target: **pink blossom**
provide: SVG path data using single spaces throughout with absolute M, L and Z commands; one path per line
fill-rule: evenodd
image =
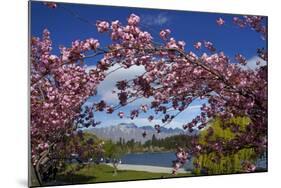
M 128 25 L 133 26 L 137 26 L 138 25 L 140 21 L 140 17 L 134 14 L 131 14 L 128 19 Z
M 233 22 L 239 26 L 240 28 L 241 26 L 241 28 L 246 26 L 246 22 L 245 22 L 241 19 L 237 17 L 233 17 Z
M 198 49 L 197 50 L 201 48 L 202 44 L 201 42 L 197 42 L 194 44 L 194 48 Z
M 178 44 L 179 48 L 183 50 L 186 44 L 184 41 L 178 41 Z
M 120 27 L 120 23 L 119 20 L 118 20 L 111 22 L 111 29 L 115 30 L 119 28 Z
M 110 114 L 114 112 L 114 107 L 112 106 L 107 106 L 106 108 L 106 112 Z
M 167 47 L 170 48 L 178 48 L 179 47 L 176 42 L 174 38 L 170 38 L 170 40 L 167 44 Z
M 98 30 L 98 32 L 102 32 L 101 33 L 105 32 L 109 30 L 109 23 L 105 21 L 97 21 L 96 26 Z
M 123 35 L 123 39 L 128 41 L 132 41 L 136 39 L 134 37 L 133 34 L 128 33 L 124 33 Z
M 140 108 L 143 112 L 147 112 L 148 108 L 148 106 L 146 105 L 141 105 Z
M 118 112 L 118 116 L 121 118 L 123 118 L 125 115 L 125 113 L 123 112 Z
M 86 42 L 88 42 L 91 48 L 91 49 L 96 50 L 100 45 L 99 41 L 95 39 L 91 38 L 89 39 L 87 39 Z
M 152 40 L 152 36 L 149 34 L 151 33 L 149 33 L 145 31 L 146 32 L 141 32 L 140 31 L 139 36 L 143 43 L 144 42 L 150 42 Z
M 171 32 L 170 29 L 164 29 L 166 30 L 161 30 L 159 34 L 160 36 L 163 40 L 167 40 L 167 39 Z
M 70 52 L 65 48 L 61 48 L 62 57 L 62 61 L 64 62 L 68 62 L 69 60 Z
M 194 52 L 190 51 L 188 54 L 189 58 L 194 61 L 197 60 L 198 57 L 197 56 Z
M 57 8 L 57 4 L 53 2 L 44 2 L 43 4 L 50 8 Z
M 218 54 L 212 54 L 211 56 L 207 56 L 207 58 L 205 55 L 205 59 L 204 59 L 206 63 L 210 63 L 208 64 L 213 63 L 219 63 L 219 58 Z
M 201 149 L 202 149 L 200 145 L 197 145 L 196 148 L 199 152 Z
M 59 59 L 58 58 L 56 55 L 51 55 L 50 54 L 49 59 L 54 62 Z
M 246 160 L 243 164 L 244 171 L 247 172 L 254 172 L 256 170 L 256 166 L 251 162 L 247 161 Z
M 219 26 L 224 25 L 225 22 L 221 17 L 217 19 L 216 22 Z
M 216 50 L 212 42 L 208 41 L 204 41 L 204 45 L 206 49 L 207 48 L 209 51 L 213 52 L 216 51 Z
M 239 64 L 243 65 L 246 65 L 247 63 L 246 58 L 241 54 L 237 54 L 235 55 L 235 59 Z

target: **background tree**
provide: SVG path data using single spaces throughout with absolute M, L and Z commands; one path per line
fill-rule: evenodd
M 109 158 L 111 162 L 114 169 L 113 176 L 117 175 L 117 170 L 118 170 L 117 168 L 122 156 L 124 153 L 124 152 L 120 146 L 121 145 L 115 144 L 110 140 L 110 141 L 105 142 L 104 149 L 105 153 L 104 151 L 104 156 L 107 158 Z
M 210 152 L 195 156 L 193 161 L 195 168 L 194 172 L 197 174 L 203 173 L 208 174 L 224 174 L 235 173 L 248 172 L 254 170 L 255 166 L 249 166 L 249 164 L 255 164 L 257 160 L 260 156 L 256 152 L 254 148 L 248 147 L 250 148 L 245 147 L 241 149 L 235 150 L 223 150 L 219 153 L 215 152 L 211 147 L 210 149 L 210 143 L 214 142 L 218 142 L 222 144 L 228 143 L 240 134 L 246 132 L 250 123 L 250 119 L 246 117 L 235 117 L 237 118 L 232 118 L 228 121 L 224 122 L 217 118 L 212 121 L 208 127 L 204 130 L 199 133 L 198 141 L 201 146 L 206 148 Z

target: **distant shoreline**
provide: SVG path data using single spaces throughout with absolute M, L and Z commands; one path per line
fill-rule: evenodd
M 163 151 L 145 151 L 135 152 L 131 152 L 125 153 L 125 155 L 130 154 L 140 154 L 151 153 L 155 154 L 156 153 L 170 153 L 175 151 L 172 150 L 167 150 Z

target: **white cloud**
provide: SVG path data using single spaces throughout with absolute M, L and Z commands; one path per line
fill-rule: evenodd
M 152 25 L 157 26 L 161 26 L 169 22 L 170 18 L 164 13 L 159 13 L 161 14 L 153 15 L 143 15 L 141 16 L 142 20 L 141 24 L 142 23 L 143 25 L 154 26 Z
M 249 69 L 254 70 L 259 67 L 262 66 L 266 65 L 268 63 L 262 59 L 261 58 L 257 56 L 254 56 L 248 60 L 247 61 L 247 65 L 245 66 L 241 66 L 243 70 L 244 69 Z M 258 60 L 260 63 L 258 66 L 256 63 Z
M 101 100 L 104 100 L 108 102 L 116 102 L 118 99 L 117 95 L 113 93 L 111 93 L 113 92 L 109 90 L 105 92 L 104 92 L 101 97 Z
M 201 108 L 203 106 L 201 105 L 192 105 L 188 107 L 188 110 L 196 110 Z
M 198 115 L 201 111 L 200 109 L 201 105 L 191 105 L 184 111 L 174 118 L 171 123 L 167 124 L 166 127 L 174 127 L 182 128 L 182 125 L 189 122 Z M 139 117 L 132 120 L 130 118 L 126 118 L 126 122 L 128 123 L 133 122 L 137 125 L 140 126 L 144 126 L 149 125 L 153 126 L 156 124 L 163 125 L 162 120 L 163 116 L 154 115 L 155 119 L 150 122 L 147 118 L 143 117 Z M 171 113 L 170 115 L 172 115 Z
M 144 67 L 142 66 L 137 66 L 135 65 L 127 69 L 123 68 L 111 73 L 102 81 L 98 87 L 97 92 L 98 90 L 98 94 L 101 98 L 101 99 L 106 101 L 110 103 L 118 103 L 118 100 L 117 93 L 113 93 L 112 91 L 117 89 L 116 86 L 116 82 L 124 79 L 129 80 L 134 78 L 144 73 L 145 71 Z M 107 72 L 108 73 L 118 68 L 119 66 L 117 65 L 112 66 Z
M 85 72 L 86 71 L 88 74 L 91 69 L 96 69 L 96 65 L 89 65 L 91 66 L 86 66 Z

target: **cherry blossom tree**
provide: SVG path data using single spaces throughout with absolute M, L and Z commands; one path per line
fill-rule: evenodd
M 50 32 L 44 29 L 42 39 L 32 36 L 31 43 L 30 70 L 31 75 L 30 92 L 31 114 L 31 148 L 32 162 L 34 166 L 38 165 L 41 158 L 51 154 L 53 159 L 58 158 L 67 158 L 73 153 L 78 153 L 82 158 L 84 149 L 88 151 L 98 149 L 96 148 L 91 148 L 93 145 L 89 140 L 88 145 L 79 145 L 80 142 L 74 140 L 72 145 L 68 147 L 64 145 L 78 135 L 82 139 L 81 132 L 77 131 L 78 125 L 82 123 L 86 126 L 89 124 L 94 125 L 98 123 L 93 120 L 92 108 L 87 108 L 82 111 L 82 106 L 89 96 L 94 96 L 97 84 L 104 78 L 104 72 L 93 69 L 88 72 L 81 66 L 83 59 L 88 58 L 83 54 L 87 51 L 91 51 L 95 52 L 99 45 L 98 41 L 92 38 L 84 41 L 73 41 L 71 48 L 61 47 L 61 53 L 59 57 L 51 53 L 52 47 L 52 42 L 50 38 Z M 87 116 L 87 122 L 85 122 L 85 116 Z
M 233 152 L 243 148 L 254 148 L 257 153 L 263 153 L 267 148 L 267 65 L 257 66 L 254 70 L 247 68 L 247 61 L 242 54 L 237 54 L 235 63 L 222 51 L 218 51 L 211 41 L 199 41 L 194 44 L 194 51 L 185 51 L 186 42 L 173 39 L 171 29 L 164 29 L 158 32 L 162 42 L 155 42 L 151 33 L 143 30 L 140 25 L 141 19 L 138 15 L 131 14 L 123 25 L 118 19 L 111 22 L 98 20 L 96 24 L 97 29 L 101 34 L 106 33 L 110 36 L 112 43 L 105 47 L 101 47 L 98 40 L 91 38 L 84 41 L 73 41 L 71 48 L 61 47 L 60 56 L 51 54 L 52 44 L 49 31 L 44 30 L 42 39 L 33 37 L 31 43 L 31 126 L 32 160 L 35 166 L 43 151 L 52 149 L 58 151 L 63 149 L 66 139 L 80 133 L 76 130 L 80 126 L 94 126 L 98 124 L 94 118 L 94 111 L 104 111 L 109 114 L 117 111 L 121 119 L 126 114 L 118 109 L 140 98 L 149 98 L 153 101 L 149 104 L 143 104 L 137 109 L 133 109 L 129 115 L 131 119 L 137 118 L 140 113 L 145 113 L 149 110 L 153 110 L 156 114 L 161 115 L 163 125 L 154 125 L 156 131 L 160 133 L 160 127 L 170 124 L 178 115 L 187 110 L 193 101 L 203 99 L 207 101 L 201 108 L 201 113 L 190 122 L 186 122 L 182 127 L 187 131 L 191 132 L 205 128 L 211 119 L 218 118 L 225 122 L 234 117 L 247 117 L 251 120 L 246 132 L 237 133 L 235 138 L 230 140 L 219 140 L 210 142 L 203 146 L 194 139 L 193 149 L 187 152 L 182 148 L 177 149 L 177 159 L 174 163 L 174 169 L 173 173 L 185 163 L 189 155 L 199 155 L 210 151 L 218 153 L 225 152 Z M 90 96 L 95 95 L 97 85 L 108 75 L 107 70 L 117 64 L 120 68 L 128 69 L 133 66 L 141 66 L 145 68 L 145 73 L 130 80 L 118 80 L 116 84 L 119 101 L 118 106 L 109 106 L 106 101 L 97 101 L 85 108 L 81 107 Z M 234 17 L 233 22 L 239 27 L 244 28 L 248 27 L 261 34 L 262 40 L 266 40 L 267 34 L 264 16 L 245 16 L 243 17 Z M 83 64 L 83 59 L 100 56 L 96 68 L 87 72 Z M 66 151 L 64 155 L 75 152 L 82 153 L 85 148 L 79 146 L 78 142 L 74 147 Z M 258 48 L 257 53 L 260 58 L 267 62 L 267 52 L 265 48 Z M 226 24 L 222 17 L 213 21 L 221 27 Z M 149 114 L 148 118 L 152 123 L 156 117 Z M 45 4 L 51 8 L 57 8 L 56 4 Z M 206 53 L 200 53 L 204 49 Z M 248 162 L 247 166 L 253 166 Z M 93 55 L 85 54 L 89 52 Z M 228 124 L 224 126 L 232 126 Z
M 134 14 L 130 14 L 127 25 L 122 25 L 118 20 L 114 21 L 110 24 L 104 21 L 97 25 L 98 30 L 103 33 L 108 32 L 113 42 L 109 47 L 102 61 L 106 64 L 112 65 L 117 63 L 126 69 L 134 65 L 143 66 L 147 72 L 131 80 L 124 80 L 117 82 L 118 94 L 120 102 L 116 109 L 127 104 L 132 102 L 138 98 L 153 98 L 153 100 L 147 108 L 153 109 L 156 114 L 162 113 L 163 117 L 162 121 L 164 126 L 172 122 L 175 117 L 187 109 L 194 100 L 201 99 L 206 99 L 207 103 L 202 105 L 200 114 L 190 122 L 183 125 L 183 128 L 190 132 L 206 127 L 210 119 L 219 118 L 226 122 L 233 117 L 249 117 L 251 121 L 246 132 L 240 133 L 233 139 L 229 141 L 223 141 L 211 142 L 203 147 L 195 144 L 194 150 L 190 151 L 193 155 L 209 152 L 210 148 L 218 153 L 225 151 L 225 152 L 236 151 L 242 148 L 249 147 L 254 148 L 259 154 L 265 151 L 267 143 L 267 65 L 259 66 L 254 70 L 247 68 L 247 62 L 241 53 L 235 56 L 236 62 L 232 62 L 229 57 L 222 52 L 218 52 L 212 42 L 208 41 L 198 41 L 194 46 L 197 51 L 202 47 L 202 43 L 209 52 L 199 56 L 193 51 L 185 52 L 185 41 L 178 41 L 171 37 L 171 29 L 163 29 L 159 34 L 163 43 L 157 43 L 153 41 L 153 37 L 149 32 L 141 30 L 139 26 L 140 22 L 140 18 Z M 245 16 L 241 18 L 235 17 L 233 19 L 234 23 L 240 27 L 249 27 L 261 34 L 263 40 L 266 40 L 266 28 L 263 21 L 264 17 L 258 16 Z M 257 49 L 258 56 L 265 61 L 267 61 L 267 54 L 265 48 Z M 139 113 L 144 112 L 141 108 L 132 110 L 130 115 L 132 119 L 138 116 Z M 220 18 L 216 21 L 219 26 L 224 25 L 224 20 Z M 156 124 L 155 129 L 160 133 L 160 125 Z M 175 162 L 175 167 L 177 168 L 181 165 Z M 183 160 L 185 160 L 185 155 L 177 155 L 178 156 L 184 156 Z M 183 161 L 179 159 L 182 165 Z

